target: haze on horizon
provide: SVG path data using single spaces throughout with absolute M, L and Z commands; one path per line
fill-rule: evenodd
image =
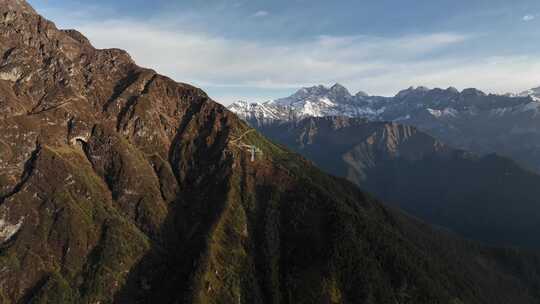
M 60 28 L 78 28 L 99 48 L 121 48 L 127 50 L 141 66 L 148 66 L 179 81 L 191 83 L 203 88 L 215 99 L 226 104 L 239 99 L 262 101 L 288 95 L 300 87 L 339 82 L 354 92 L 361 90 L 376 95 L 392 95 L 409 86 L 475 88 L 494 93 L 517 92 L 540 85 L 540 2 L 532 0 L 503 1 L 499 0 L 437 1 L 418 0 L 399 3 L 390 0 L 344 1 L 319 1 L 295 0 L 291 1 L 231 0 L 184 1 L 160 0 L 150 2 L 141 0 L 94 1 L 90 4 L 82 1 L 52 0 L 29 0 L 31 4 L 44 16 L 55 21 Z

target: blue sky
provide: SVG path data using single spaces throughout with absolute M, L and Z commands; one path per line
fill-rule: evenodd
M 518 92 L 540 84 L 540 0 L 503 1 L 495 0 L 430 0 L 349 0 L 345 1 L 291 0 L 189 0 L 179 1 L 163 0 L 95 1 L 29 0 L 31 4 L 42 14 L 56 23 L 60 28 L 78 28 L 99 48 L 116 47 L 126 49 L 140 65 L 152 68 L 179 81 L 191 83 L 204 89 L 216 100 L 227 103 L 240 99 L 262 101 L 290 94 L 299 87 L 320 84 L 342 83 L 354 91 L 362 90 L 376 95 L 392 95 L 409 86 L 447 87 L 454 86 L 459 88 L 476 87 L 489 92 Z

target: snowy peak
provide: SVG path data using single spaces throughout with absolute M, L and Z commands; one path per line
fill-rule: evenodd
M 260 121 L 261 123 L 269 121 L 282 120 L 290 120 L 289 112 L 286 108 L 270 105 L 267 103 L 251 103 L 244 101 L 237 101 L 228 106 L 229 110 L 235 113 L 241 118 L 247 121 Z
M 243 111 L 236 110 L 236 106 L 229 108 L 255 127 L 264 127 L 276 121 L 298 123 L 301 119 L 310 117 L 316 120 L 320 117 L 337 116 L 378 121 L 393 122 L 417 127 L 452 145 L 477 152 L 482 154 L 496 152 L 518 159 L 524 165 L 540 173 L 540 132 L 538 128 L 540 124 L 540 86 L 517 94 L 507 94 L 503 95 L 487 94 L 475 88 L 471 88 L 460 91 L 452 87 L 445 89 L 439 88 L 411 87 L 401 91 L 395 97 L 383 97 L 371 96 L 361 92 L 351 96 L 343 89 L 336 85 L 334 89 L 321 86 L 300 90 L 295 95 L 281 100 L 293 100 L 288 107 L 280 107 L 270 103 L 258 104 L 251 106 L 242 106 Z
M 228 107 L 247 121 L 261 124 L 277 120 L 296 120 L 308 117 L 342 116 L 347 117 L 361 117 L 369 120 L 396 121 L 403 123 L 411 123 L 417 121 L 429 121 L 433 123 L 457 119 L 477 117 L 485 115 L 489 116 L 520 115 L 525 112 L 529 115 L 540 115 L 540 88 L 531 89 L 518 95 L 489 95 L 475 88 L 470 88 L 460 91 L 453 87 L 444 89 L 438 88 L 430 89 L 424 86 L 412 87 L 401 91 L 394 97 L 387 97 L 371 96 L 361 91 L 354 95 L 350 94 L 349 90 L 340 84 L 336 84 L 330 87 L 320 85 L 301 89 L 289 97 L 278 99 L 264 103 L 236 103 Z
M 533 100 L 538 101 L 540 102 L 540 87 L 536 87 L 523 92 L 517 95 L 524 97 L 530 96 Z
M 336 104 L 343 103 L 349 101 L 352 96 L 348 90 L 343 86 L 339 84 L 336 84 L 329 88 L 325 86 L 321 85 L 310 87 L 306 87 L 299 90 L 289 97 L 274 100 L 269 102 L 269 104 L 284 106 L 296 106 L 303 105 L 307 102 L 315 103 Z
M 228 109 L 236 113 L 241 112 L 247 111 L 249 109 L 249 105 L 251 105 L 246 101 L 235 101 L 237 102 L 233 102 L 228 108 L 230 108 Z

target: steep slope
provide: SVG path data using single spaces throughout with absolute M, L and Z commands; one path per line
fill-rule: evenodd
M 293 121 L 309 117 L 341 116 L 366 118 L 372 121 L 392 121 L 413 126 L 453 146 L 481 154 L 497 153 L 510 157 L 526 167 L 540 172 L 540 132 L 538 132 L 540 102 L 537 88 L 515 96 L 486 94 L 476 89 L 466 89 L 461 92 L 454 88 L 442 89 L 431 89 L 420 87 L 403 90 L 391 98 L 372 96 L 362 93 L 352 96 L 348 94 L 331 94 L 332 89 L 321 87 L 302 89 L 290 97 L 283 99 L 288 102 L 271 101 L 266 103 L 239 107 L 240 103 L 233 104 L 228 108 L 254 126 L 260 126 L 277 121 Z M 317 111 L 309 111 L 305 109 L 324 109 Z
M 268 124 L 259 128 L 263 134 L 285 145 L 312 160 L 323 169 L 335 175 L 344 177 L 387 202 L 398 206 L 414 215 L 431 223 L 448 228 L 464 236 L 497 245 L 520 246 L 538 249 L 540 242 L 540 204 L 537 199 L 540 195 L 540 176 L 522 168 L 511 160 L 494 154 L 482 157 L 449 147 L 413 127 L 396 124 L 338 117 L 310 118 L 297 122 Z
M 540 257 L 512 251 L 492 251 L 432 230 L 423 224 L 382 206 L 347 182 L 324 174 L 306 161 L 265 139 L 197 88 L 173 81 L 137 65 L 121 50 L 95 50 L 79 32 L 60 30 L 28 8 L 21 0 L 0 0 L 0 81 L 1 95 L 0 146 L 0 298 L 2 303 L 534 303 L 540 301 Z M 246 149 L 253 145 L 258 148 L 254 162 Z

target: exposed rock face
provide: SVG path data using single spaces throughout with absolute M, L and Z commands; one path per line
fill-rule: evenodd
M 0 0 L 0 5 L 6 9 L 4 10 L 17 11 L 29 14 L 36 14 L 35 10 L 24 0 Z
M 0 297 L 2 303 L 420 303 L 530 303 L 539 299 L 537 258 L 512 251 L 491 251 L 432 230 L 425 225 L 384 207 L 348 183 L 321 173 L 306 161 L 265 139 L 197 88 L 174 81 L 135 64 L 123 50 L 95 50 L 82 35 L 74 31 L 62 31 L 32 11 L 23 1 L 0 1 L 0 72 L 6 74 L 0 82 Z M 252 162 L 244 147 L 254 145 L 263 152 Z M 512 265 L 527 265 L 527 275 Z

